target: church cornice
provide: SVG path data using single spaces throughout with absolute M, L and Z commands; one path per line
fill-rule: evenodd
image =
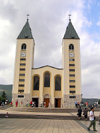
M 63 68 L 57 68 L 52 66 L 46 65 L 47 66 L 43 66 L 36 68 L 31 68 L 34 69 L 40 69 L 45 67 L 49 67 L 59 70 L 63 70 Z

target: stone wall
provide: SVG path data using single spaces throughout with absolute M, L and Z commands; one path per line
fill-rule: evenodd
M 70 95 L 66 95 L 65 93 L 64 98 L 64 108 L 70 107 L 74 107 L 75 105 L 76 100 L 77 102 L 81 102 L 82 100 L 82 99 L 81 95 L 73 95 L 77 97 L 75 98 L 69 98 Z
M 19 98 L 18 95 L 19 94 L 12 94 L 12 100 L 13 106 L 16 106 L 16 101 L 18 101 L 18 107 L 22 107 L 26 106 L 27 101 L 29 104 L 30 102 L 30 94 L 24 94 L 24 97 L 23 98 Z

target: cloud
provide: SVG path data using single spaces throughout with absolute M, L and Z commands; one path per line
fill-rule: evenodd
M 97 25 L 100 26 L 100 21 L 99 22 L 98 20 Z
M 0 17 L 3 18 L 3 19 L 8 21 L 8 20 L 12 23 L 14 23 L 16 19 L 17 10 L 14 6 L 9 0 L 9 2 L 0 0 Z

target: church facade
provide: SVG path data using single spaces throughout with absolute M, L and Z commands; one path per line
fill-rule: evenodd
M 17 39 L 16 54 L 15 63 L 14 76 L 14 80 L 12 94 L 12 101 L 14 106 L 16 101 L 18 101 L 18 103 L 24 103 L 19 105 L 21 106 L 25 106 L 27 102 L 34 101 L 36 106 L 36 107 L 40 107 L 41 103 L 46 103 L 47 108 L 50 102 L 51 106 L 51 107 L 55 107 L 64 108 L 74 106 L 75 102 L 76 101 L 81 102 L 81 76 L 80 55 L 80 39 L 77 33 L 72 24 L 71 19 L 69 19 L 69 23 L 66 29 L 64 36 L 62 40 L 62 68 L 57 68 L 50 66 L 43 66 L 38 68 L 34 68 L 34 52 L 35 42 L 33 37 L 32 34 L 28 19 L 27 20 L 27 21 L 19 35 Z

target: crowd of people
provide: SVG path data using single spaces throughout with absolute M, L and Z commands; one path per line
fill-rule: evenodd
M 97 101 L 93 104 L 90 105 L 88 102 L 82 103 L 84 102 L 77 102 L 76 100 L 75 105 L 77 109 L 79 105 L 80 106 L 91 107 L 89 108 L 94 107 L 98 108 L 99 106 L 98 105 L 98 101 Z
M 26 106 L 27 107 L 36 107 L 36 102 L 34 101 L 30 101 L 29 103 L 27 99 Z M 41 102 L 40 107 L 46 107 L 51 108 L 51 105 L 50 100 L 47 106 L 46 103 L 47 102 Z M 20 106 L 24 106 L 23 101 L 18 101 L 18 99 L 15 103 L 16 108 L 17 107 Z M 13 103 L 11 101 L 10 105 L 13 106 Z
M 93 126 L 93 130 L 96 132 L 97 132 L 96 128 L 96 124 L 95 119 L 96 119 L 94 113 L 94 107 L 90 107 L 88 104 L 88 102 L 85 103 L 85 109 L 83 106 L 83 112 L 82 110 L 81 104 L 80 104 L 76 102 L 75 103 L 76 108 L 78 108 L 78 113 L 77 113 L 79 121 L 80 120 L 82 116 L 82 112 L 83 114 L 84 118 L 87 122 L 88 117 L 88 113 L 89 115 L 90 125 L 86 128 L 90 131 L 91 126 Z M 96 101 L 96 107 L 95 105 L 96 109 L 98 107 L 98 103 Z

